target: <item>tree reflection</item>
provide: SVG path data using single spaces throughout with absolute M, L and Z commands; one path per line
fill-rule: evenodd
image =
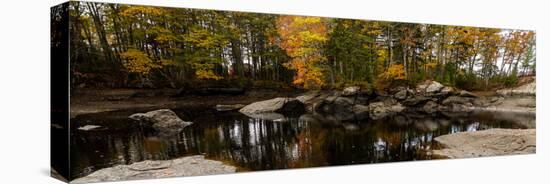
M 250 170 L 261 170 L 369 163 L 396 161 L 432 159 L 426 151 L 434 147 L 434 138 L 440 135 L 465 131 L 473 131 L 491 128 L 530 128 L 524 124 L 508 120 L 502 120 L 489 115 L 458 117 L 422 117 L 396 116 L 377 121 L 369 120 L 358 122 L 343 122 L 324 119 L 320 116 L 313 115 L 298 117 L 286 117 L 284 121 L 273 121 L 247 117 L 236 113 L 229 113 L 224 115 L 198 119 L 176 137 L 157 137 L 154 132 L 141 128 L 116 133 L 108 132 L 77 132 L 71 144 L 75 147 L 72 151 L 76 177 L 101 168 L 119 164 L 127 164 L 148 159 L 169 159 L 189 155 L 204 154 L 208 158 L 225 161 Z

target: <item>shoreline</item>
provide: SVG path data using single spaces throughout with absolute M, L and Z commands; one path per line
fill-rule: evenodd
M 123 110 L 136 109 L 149 109 L 193 107 L 194 106 L 213 107 L 219 104 L 224 104 L 228 105 L 235 104 L 248 104 L 259 101 L 284 96 L 279 93 L 272 91 L 253 91 L 248 94 L 231 96 L 227 95 L 218 95 L 204 96 L 192 95 L 181 97 L 171 97 L 177 90 L 170 89 L 168 90 L 164 89 L 158 90 L 154 89 L 148 90 L 120 89 L 109 89 L 105 90 L 92 90 L 92 93 L 78 93 L 71 96 L 70 113 L 70 119 L 80 115 Z M 502 113 L 517 113 L 531 115 L 536 115 L 536 107 L 525 107 L 525 99 L 532 101 L 533 106 L 536 100 L 536 96 L 501 96 L 503 103 L 495 105 L 485 106 L 476 105 L 460 110 L 449 110 L 444 112 L 455 112 L 472 111 Z M 299 96 L 299 94 L 306 94 L 310 92 L 301 93 L 297 91 L 286 94 L 286 96 Z M 483 98 L 497 97 L 499 95 L 480 97 Z

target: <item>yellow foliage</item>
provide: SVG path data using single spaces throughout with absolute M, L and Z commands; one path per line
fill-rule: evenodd
M 193 67 L 195 70 L 195 74 L 198 79 L 210 79 L 219 80 L 223 78 L 223 77 L 216 75 L 212 69 L 214 67 L 212 63 L 193 63 Z
M 122 12 L 122 15 L 125 16 L 135 16 L 137 17 L 138 15 L 145 14 L 153 16 L 160 16 L 166 13 L 163 8 L 146 6 L 128 6 L 128 8 Z
M 218 80 L 222 79 L 222 77 L 217 75 L 211 70 L 197 70 L 196 72 L 195 70 L 195 75 L 196 75 L 198 79 L 211 79 Z
M 380 78 L 390 81 L 398 80 L 402 80 L 406 79 L 405 72 L 403 65 L 399 64 L 393 64 L 384 72 L 379 75 L 379 79 Z
M 152 69 L 155 69 L 162 68 L 163 66 L 172 65 L 174 61 L 163 59 L 157 62 L 154 61 L 141 51 L 134 49 L 129 49 L 125 52 L 121 53 L 121 57 L 123 60 L 123 65 L 129 72 L 133 73 L 137 73 L 145 75 L 150 73 Z

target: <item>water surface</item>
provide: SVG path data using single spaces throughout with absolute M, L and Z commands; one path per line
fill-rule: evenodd
M 367 120 L 342 122 L 308 114 L 298 117 L 288 117 L 283 121 L 274 121 L 250 118 L 237 112 L 219 112 L 209 109 L 195 109 L 192 113 L 188 110 L 175 110 L 182 119 L 195 122 L 179 134 L 171 137 L 160 136 L 152 129 L 131 121 L 127 117 L 135 111 L 121 111 L 77 116 L 72 121 L 76 126 L 72 127 L 71 151 L 72 177 L 81 177 L 99 169 L 121 164 L 129 164 L 149 159 L 158 160 L 171 159 L 188 155 L 204 154 L 207 158 L 223 161 L 238 166 L 241 171 L 250 170 L 264 170 L 372 163 L 435 159 L 428 151 L 437 147 L 434 138 L 441 135 L 467 131 L 474 131 L 492 128 L 535 128 L 535 117 L 509 114 L 475 113 L 466 114 L 393 116 L 382 120 Z M 86 124 L 101 125 L 101 129 L 90 131 L 80 131 L 75 128 Z

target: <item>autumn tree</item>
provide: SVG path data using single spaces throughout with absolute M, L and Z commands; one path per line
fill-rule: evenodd
M 315 88 L 323 86 L 325 84 L 324 77 L 324 69 L 326 59 L 322 52 L 322 48 L 327 39 L 326 36 L 326 26 L 324 20 L 318 17 L 308 17 L 282 16 L 277 20 L 278 32 L 281 37 L 280 45 L 292 59 L 286 66 L 296 71 L 293 83 L 306 88 Z
M 123 87 L 144 86 L 134 83 L 152 80 L 160 86 L 176 88 L 191 82 L 219 81 L 232 80 L 242 86 L 249 84 L 275 84 L 292 85 L 302 88 L 338 88 L 348 85 L 370 86 L 374 84 L 383 87 L 397 81 L 410 85 L 429 79 L 466 89 L 496 86 L 503 84 L 513 85 L 521 75 L 534 74 L 536 66 L 535 33 L 531 31 L 455 26 L 404 23 L 297 16 L 285 16 L 265 14 L 188 9 L 86 2 L 71 2 L 69 9 L 70 23 L 71 61 L 72 78 L 74 83 L 83 83 L 91 81 L 114 81 L 109 84 L 96 84 L 100 86 Z M 104 80 L 86 80 L 86 78 L 107 78 Z

